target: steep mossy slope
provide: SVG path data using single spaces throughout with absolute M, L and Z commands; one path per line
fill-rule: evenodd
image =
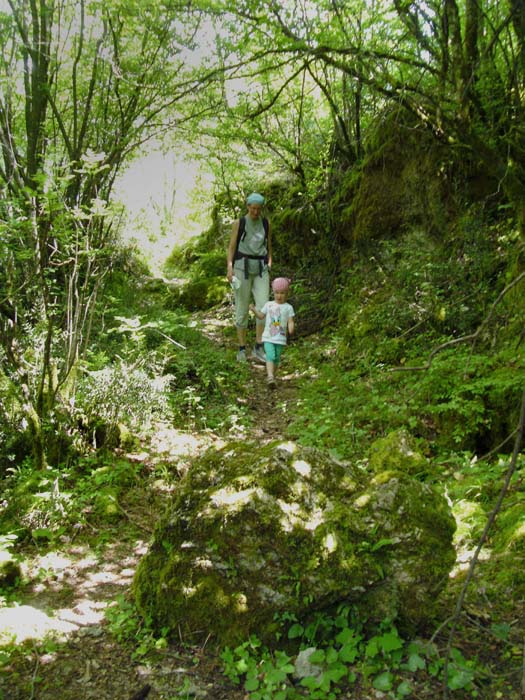
M 258 183 L 268 198 L 267 213 L 273 223 L 275 274 L 288 274 L 293 278 L 292 299 L 297 315 L 297 334 L 302 337 L 324 329 L 331 345 L 328 356 L 311 354 L 320 381 L 308 383 L 304 400 L 309 409 L 294 416 L 296 434 L 316 446 L 320 436 L 341 453 L 363 448 L 390 429 L 407 428 L 418 438 L 426 440 L 432 451 L 471 450 L 482 453 L 495 449 L 515 429 L 525 373 L 523 355 L 524 280 L 520 278 L 525 260 L 523 240 L 496 183 L 489 178 L 473 154 L 458 154 L 412 116 L 399 111 L 379 115 L 361 162 L 352 164 L 337 160 L 319 167 L 319 188 L 309 190 L 292 178 Z M 211 228 L 188 250 L 174 252 L 170 263 L 190 277 L 186 288 L 171 302 L 195 308 L 227 298 L 223 267 L 231 219 L 243 211 L 243 204 L 218 197 Z M 327 384 L 335 400 L 327 403 Z

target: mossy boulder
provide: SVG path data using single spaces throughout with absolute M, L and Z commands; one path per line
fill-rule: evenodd
M 275 443 L 265 446 L 236 443 L 208 453 L 194 464 L 180 485 L 170 509 L 158 525 L 151 548 L 140 562 L 134 581 L 134 593 L 139 611 L 159 627 L 167 626 L 193 638 L 212 634 L 220 644 L 234 644 L 254 633 L 267 642 L 273 641 L 279 614 L 290 613 L 304 619 L 314 611 L 326 610 L 343 602 L 351 603 L 372 619 L 396 618 L 414 628 L 432 615 L 437 595 L 444 585 L 455 558 L 452 542 L 455 524 L 445 499 L 430 487 L 400 472 L 385 471 L 375 475 L 311 449 L 301 448 L 292 443 Z
M 370 448 L 369 466 L 372 471 L 378 473 L 387 470 L 404 472 L 416 476 L 428 473 L 430 469 L 429 461 L 419 450 L 413 437 L 406 430 L 398 430 L 390 433 L 384 437 L 380 438 L 373 442 Z
M 208 309 L 224 301 L 228 290 L 228 286 L 224 275 L 221 277 L 201 278 L 188 280 L 179 290 L 177 295 L 177 304 L 190 312 Z
M 499 514 L 491 540 L 492 553 L 485 566 L 491 585 L 496 587 L 500 594 L 505 590 L 514 600 L 515 596 L 523 597 L 525 593 L 525 571 L 523 565 L 525 554 L 525 497 L 521 494 L 516 494 L 511 504 L 506 506 L 503 511 Z

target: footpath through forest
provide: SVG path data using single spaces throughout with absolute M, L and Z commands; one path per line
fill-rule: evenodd
M 248 700 L 245 690 L 229 682 L 222 672 L 222 664 L 211 639 L 197 645 L 192 639 L 160 640 L 144 637 L 144 630 L 138 629 L 131 598 L 131 585 L 138 562 L 147 549 L 156 523 L 177 487 L 177 482 L 196 458 L 209 448 L 222 446 L 224 440 L 210 431 L 180 431 L 167 424 L 158 425 L 152 441 L 120 456 L 136 465 L 137 477 L 118 504 L 119 514 L 111 523 L 98 521 L 93 517 L 84 518 L 77 532 L 65 531 L 59 547 L 50 552 L 48 546 L 27 548 L 24 573 L 25 587 L 17 590 L 18 608 L 0 608 L 0 628 L 10 626 L 18 642 L 25 640 L 22 652 L 13 656 L 0 675 L 0 700 L 106 700 Z M 277 389 L 269 389 L 265 380 L 265 369 L 262 364 L 250 363 L 245 393 L 236 399 L 248 414 L 252 428 L 246 429 L 238 438 L 260 443 L 287 437 L 287 429 L 302 383 L 308 379 L 293 372 L 292 362 L 285 360 Z M 499 670 L 500 654 L 498 645 L 488 633 L 483 610 L 467 611 L 468 628 L 460 643 L 466 657 L 490 659 L 490 668 Z M 225 330 L 230 322 L 230 310 L 224 309 L 217 315 L 202 319 L 201 330 L 221 348 L 229 345 Z M 365 690 L 356 684 L 350 690 L 337 695 L 340 700 L 385 700 L 393 696 L 376 689 Z M 427 700 L 440 696 L 440 680 L 428 677 L 411 695 L 415 700 Z M 523 661 L 522 649 L 510 645 L 506 663 L 513 675 Z M 523 700 L 525 693 L 491 694 L 489 677 L 486 695 L 476 695 L 480 699 Z M 458 589 L 448 591 L 444 604 L 449 611 L 454 609 Z M 499 620 L 494 602 L 487 602 L 487 611 Z M 473 697 L 460 690 L 452 694 L 458 700 Z M 124 639 L 135 636 L 139 644 L 128 645 Z M 508 621 L 509 628 L 519 622 L 518 618 Z M 522 604 L 513 606 L 517 617 Z M 60 642 L 51 641 L 55 633 L 60 636 Z
M 25 653 L 18 655 L 0 676 L 0 700 L 126 700 L 146 697 L 150 700 L 176 699 L 240 700 L 246 696 L 242 690 L 231 685 L 221 672 L 220 660 L 211 650 L 211 645 L 193 646 L 191 640 L 182 639 L 141 658 L 115 636 L 105 614 L 107 607 L 118 601 L 116 625 L 124 633 L 127 624 L 132 624 L 130 587 L 138 561 L 146 551 L 155 523 L 174 487 L 148 477 L 160 462 L 171 461 L 182 474 L 192 460 L 221 440 L 210 433 L 182 432 L 167 425 L 159 425 L 153 442 L 139 451 L 125 454 L 125 458 L 140 464 L 141 479 L 128 492 L 119 506 L 121 517 L 108 529 L 91 524 L 89 532 L 79 532 L 77 537 L 64 536 L 62 546 L 51 554 L 40 554 L 38 548 L 26 553 L 29 564 L 23 573 L 29 582 L 23 593 L 23 605 L 0 617 L 0 625 L 10 627 L 19 641 L 25 639 Z M 244 438 L 262 442 L 283 437 L 288 419 L 287 406 L 295 400 L 298 377 L 283 372 L 276 390 L 270 390 L 265 383 L 265 367 L 252 362 L 245 394 L 237 398 L 251 416 L 254 427 Z M 220 331 L 226 319 L 208 318 L 203 323 L 204 332 L 221 345 L 226 344 Z M 40 639 L 46 633 L 61 637 L 60 643 Z M 84 542 L 98 542 L 96 548 Z

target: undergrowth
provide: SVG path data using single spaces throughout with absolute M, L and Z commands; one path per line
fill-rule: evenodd
M 416 440 L 434 469 L 417 477 L 430 480 L 448 496 L 458 524 L 456 546 L 468 554 L 474 548 L 501 487 L 518 419 L 519 398 L 525 384 L 525 361 L 522 350 L 522 296 L 504 300 L 474 343 L 455 343 L 432 355 L 435 348 L 481 329 L 491 305 L 508 280 L 513 237 L 492 226 L 484 238 L 468 218 L 459 223 L 448 246 L 415 233 L 399 241 L 390 241 L 344 274 L 331 304 L 338 305 L 338 322 L 333 331 L 294 341 L 286 351 L 286 364 L 305 380 L 298 383 L 298 399 L 288 406 L 288 437 L 348 460 L 363 461 L 373 441 L 403 429 Z M 191 317 L 160 302 L 127 315 L 119 308 L 104 339 L 87 359 L 70 428 L 76 455 L 36 473 L 31 462 L 6 454 L 0 547 L 11 554 L 20 540 L 44 548 L 89 525 L 91 518 L 108 525 L 121 515 L 119 497 L 142 480 L 141 467 L 118 455 L 116 449 L 140 446 L 146 432 L 161 421 L 181 430 L 210 430 L 233 440 L 250 419 L 237 397 L 244 394 L 249 370 L 234 363 L 234 351 L 215 346 Z M 242 686 L 250 700 L 293 700 L 304 697 L 332 700 L 344 691 L 367 686 L 395 700 L 412 696 L 425 685 L 438 686 L 443 669 L 443 650 L 431 639 L 404 639 L 389 619 L 373 632 L 342 607 L 333 618 L 324 614 L 309 622 L 287 619 L 274 649 L 265 648 L 255 636 L 220 654 L 229 680 Z M 484 628 L 497 633 L 488 656 L 500 643 L 513 680 L 516 662 L 513 614 L 513 592 L 525 593 L 523 566 L 525 546 L 521 471 L 517 470 L 501 516 L 488 540 L 485 559 L 479 566 L 479 582 L 468 602 L 473 606 L 500 605 Z M 452 649 L 447 686 L 461 697 L 505 697 L 507 679 L 497 679 L 490 696 L 485 691 L 493 680 L 478 648 L 471 644 Z M 138 620 L 134 606 L 121 597 L 108 612 L 108 620 L 117 640 L 135 644 L 134 659 L 169 644 L 170 630 L 153 633 L 146 622 Z M 310 672 L 298 679 L 295 663 L 298 653 L 309 650 Z M 0 601 L 0 605 L 10 605 L 17 596 L 19 580 Z M 466 573 L 459 566 L 451 587 L 456 592 Z M 114 444 L 106 439 L 112 430 L 116 436 Z
M 329 363 L 320 363 L 311 374 L 315 380 L 304 382 L 290 428 L 292 435 L 305 444 L 328 448 L 343 457 L 362 457 L 372 440 L 393 430 L 404 428 L 431 444 L 435 455 L 442 451 L 457 450 L 488 451 L 506 439 L 518 422 L 521 388 L 525 383 L 525 358 L 516 358 L 510 347 L 492 356 L 473 352 L 467 347 L 448 349 L 438 355 L 427 369 L 411 371 L 406 365 L 390 366 L 380 363 L 371 364 L 357 358 L 351 367 L 338 361 L 338 347 L 336 339 L 332 344 L 335 359 Z M 419 367 L 426 358 L 413 358 Z
M 254 636 L 235 648 L 225 648 L 221 655 L 225 673 L 234 683 L 242 684 L 249 700 L 297 700 L 306 697 L 316 700 L 335 700 L 338 695 L 355 687 L 373 689 L 394 700 L 409 697 L 442 676 L 444 661 L 437 645 L 431 641 L 403 639 L 392 621 L 386 620 L 373 632 L 369 631 L 362 622 L 356 619 L 348 606 L 340 606 L 335 615 L 318 614 L 306 625 L 290 620 L 284 630 L 288 645 L 272 650 L 266 647 Z M 479 697 L 475 682 L 485 675 L 482 665 L 473 660 L 466 660 L 459 649 L 453 649 L 448 670 L 447 684 L 450 691 L 465 690 L 471 698 Z

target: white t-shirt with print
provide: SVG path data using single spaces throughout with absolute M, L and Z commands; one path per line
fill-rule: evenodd
M 286 345 L 287 341 L 287 330 L 288 320 L 295 316 L 293 306 L 286 302 L 281 305 L 275 301 L 269 301 L 262 307 L 261 312 L 266 315 L 265 326 L 262 337 L 263 341 L 269 342 L 282 345 Z

